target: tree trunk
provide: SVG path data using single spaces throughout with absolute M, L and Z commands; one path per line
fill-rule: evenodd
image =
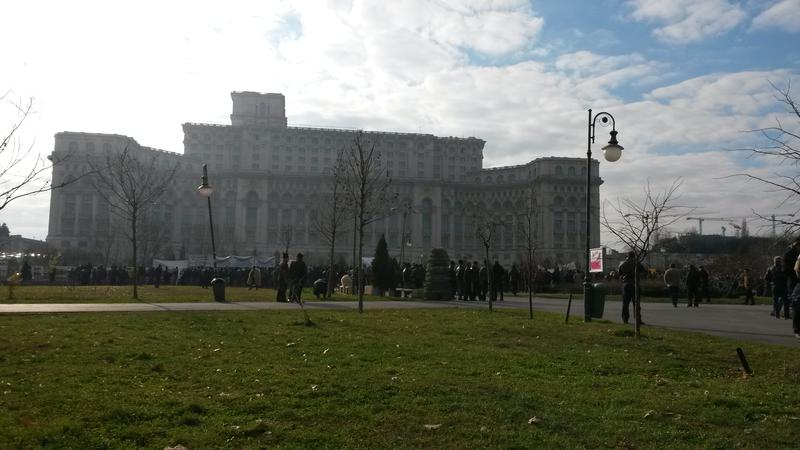
M 533 292 L 533 260 L 531 251 L 529 249 L 528 262 L 528 282 L 529 304 L 529 318 L 533 320 L 533 308 L 532 304 Z
M 361 260 L 362 260 L 363 242 L 363 225 L 359 224 L 358 233 L 358 252 L 356 264 L 357 268 L 356 273 L 359 275 L 356 277 L 357 285 L 354 286 L 358 294 L 358 305 L 359 313 L 363 313 L 363 303 L 362 276 L 363 276 Z
M 635 330 L 635 334 L 636 338 L 640 338 L 641 311 L 640 304 L 640 299 L 639 295 L 640 287 L 639 275 L 638 271 L 639 261 L 638 256 L 635 260 L 636 264 L 634 268 L 634 288 L 634 308 Z
M 132 233 L 133 273 L 133 298 L 138 300 L 138 278 L 137 255 L 137 213 L 134 208 L 132 215 L 132 230 L 131 228 Z
M 489 310 L 493 312 L 492 283 L 492 278 L 491 267 L 489 264 L 489 246 L 485 244 L 485 262 L 487 270 L 487 289 L 489 297 Z
M 333 290 L 333 285 L 336 278 L 336 274 L 334 273 L 335 255 L 335 228 L 333 232 L 333 237 L 331 241 L 329 259 L 329 266 L 328 283 L 326 295 L 329 299 L 332 294 Z

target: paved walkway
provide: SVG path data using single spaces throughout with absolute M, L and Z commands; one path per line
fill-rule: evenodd
M 688 308 L 684 305 L 674 309 L 670 303 L 643 303 L 643 319 L 647 326 L 655 326 L 710 334 L 748 341 L 755 341 L 800 347 L 800 340 L 794 337 L 790 321 L 769 316 L 770 307 L 766 305 L 753 306 L 705 303 L 698 308 Z M 176 311 L 209 311 L 288 310 L 298 308 L 295 304 L 268 302 L 237 302 L 225 303 L 199 302 L 195 303 L 133 303 L 111 304 L 0 304 L 0 314 L 27 313 L 117 312 Z M 379 302 L 365 302 L 365 310 L 385 309 L 488 308 L 486 302 L 461 302 L 383 301 Z M 567 301 L 562 299 L 534 298 L 534 311 L 547 311 L 565 314 Z M 357 310 L 357 302 L 329 302 L 314 300 L 306 303 L 308 309 L 342 310 Z M 621 323 L 621 302 L 606 302 L 604 320 Z M 503 302 L 498 302 L 497 306 L 504 308 L 528 308 L 527 297 L 509 297 Z M 581 296 L 576 296 L 571 309 L 571 320 L 583 320 L 583 301 Z
M 800 339 L 794 337 L 791 320 L 777 319 L 769 315 L 772 306 L 764 305 L 714 304 L 712 298 L 712 303 L 703 303 L 697 308 L 687 308 L 685 304 L 681 304 L 675 309 L 671 303 L 642 303 L 642 318 L 647 327 L 654 326 L 703 333 L 749 341 L 755 341 L 800 347 Z M 534 298 L 534 310 L 566 313 L 566 300 Z M 603 319 L 622 324 L 621 314 L 622 304 L 618 301 L 606 302 Z M 570 316 L 572 320 L 583 320 L 583 299 L 581 293 L 573 301 Z M 518 308 L 528 308 L 528 298 L 515 297 L 503 302 Z

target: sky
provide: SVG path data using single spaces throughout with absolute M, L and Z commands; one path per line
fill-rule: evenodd
M 129 135 L 143 145 L 182 153 L 183 122 L 229 123 L 231 91 L 283 92 L 289 125 L 411 132 L 485 139 L 484 168 L 520 164 L 545 156 L 586 157 L 587 109 L 610 112 L 615 118 L 619 142 L 626 148 L 620 161 L 600 163 L 601 203 L 640 198 L 647 182 L 657 191 L 680 177 L 679 204 L 695 207 L 710 218 L 794 212 L 777 193 L 730 175 L 748 173 L 770 176 L 793 169 L 734 150 L 761 144 L 758 134 L 747 131 L 781 122 L 795 130 L 800 126 L 777 101 L 773 86 L 800 85 L 800 0 L 468 0 L 190 1 L 30 1 L 5 3 L 0 21 L 0 42 L 5 43 L 0 70 L 0 93 L 9 92 L 0 108 L 0 133 L 14 122 L 13 101 L 35 100 L 35 111 L 17 137 L 43 157 L 52 151 L 54 133 L 65 130 Z M 49 195 L 43 194 L 10 204 L 0 214 L 13 233 L 44 240 L 47 234 Z M 608 130 L 598 127 L 594 156 L 600 159 Z M 670 227 L 675 233 L 697 228 L 697 221 L 680 221 Z M 719 234 L 725 221 L 704 223 L 704 234 Z M 766 232 L 751 222 L 752 232 Z

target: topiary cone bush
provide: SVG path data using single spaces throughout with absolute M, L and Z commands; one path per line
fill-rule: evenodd
M 424 300 L 452 300 L 452 294 L 450 282 L 449 263 L 449 257 L 446 251 L 440 248 L 432 249 L 426 265 L 426 275 L 424 287 Z

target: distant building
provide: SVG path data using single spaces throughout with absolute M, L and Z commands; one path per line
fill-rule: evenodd
M 0 253 L 10 254 L 25 253 L 44 253 L 46 246 L 46 242 L 40 240 L 22 237 L 21 235 L 10 235 L 8 236 L 0 236 Z
M 180 166 L 172 187 L 155 206 L 151 219 L 160 231 L 149 237 L 149 250 L 144 252 L 142 263 L 153 257 L 173 258 L 210 253 L 207 206 L 197 191 L 203 162 L 208 165 L 218 255 L 272 255 L 283 250 L 289 236 L 291 253 L 302 251 L 313 262 L 322 262 L 328 251 L 310 225 L 320 201 L 320 193 L 328 189 L 329 174 L 340 149 L 351 144 L 356 130 L 287 126 L 284 95 L 234 91 L 231 125 L 184 123 L 184 154 L 143 147 L 127 136 L 90 133 L 61 132 L 55 135 L 54 155 L 73 154 L 69 161 L 53 168 L 54 183 L 85 170 L 85 159 L 128 147 L 133 154 L 154 155 Z M 398 257 L 405 242 L 405 261 L 420 262 L 431 248 L 444 247 L 452 259 L 482 260 L 483 250 L 474 232 L 472 215 L 488 212 L 505 224 L 499 227 L 492 244 L 491 256 L 508 265 L 526 259 L 520 231 L 532 188 L 537 212 L 537 262 L 546 266 L 571 263 L 584 266 L 586 159 L 542 157 L 523 165 L 483 169 L 483 140 L 477 138 L 443 137 L 424 134 L 367 131 L 364 136 L 374 142 L 392 179 L 392 191 L 397 194 L 397 205 L 387 205 L 387 217 L 368 226 L 364 237 L 366 254 L 370 256 L 381 235 L 385 235 L 391 254 Z M 83 249 L 120 262 L 127 252 L 122 229 L 87 178 L 52 192 L 48 243 L 60 249 Z M 592 246 L 599 245 L 599 179 L 597 161 L 593 161 L 592 206 Z M 338 240 L 337 253 L 348 261 L 352 260 L 352 231 L 344 231 Z M 405 240 L 400 205 L 412 205 L 405 224 Z

